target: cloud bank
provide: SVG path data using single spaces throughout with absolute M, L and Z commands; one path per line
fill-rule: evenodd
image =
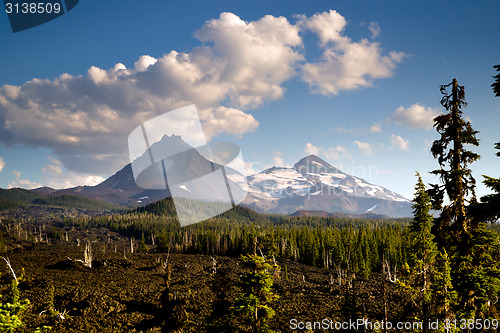
M 86 184 L 95 183 L 95 175 L 111 174 L 128 162 L 127 138 L 130 131 L 145 121 L 165 112 L 194 103 L 198 108 L 206 135 L 209 139 L 223 133 L 239 137 L 258 128 L 259 123 L 249 111 L 269 102 L 282 98 L 285 94 L 284 83 L 298 78 L 308 84 L 312 92 L 327 95 L 370 86 L 375 79 L 390 77 L 405 54 L 398 52 L 384 54 L 379 43 L 367 40 L 353 41 L 345 33 L 346 19 L 334 10 L 309 16 L 298 16 L 294 25 L 284 17 L 267 15 L 258 20 L 248 22 L 231 13 L 221 13 L 219 18 L 210 20 L 194 33 L 200 44 L 187 53 L 171 51 L 158 58 L 143 54 L 130 69 L 120 63 L 108 69 L 91 66 L 85 75 L 63 74 L 51 80 L 34 78 L 20 86 L 5 85 L 0 88 L 0 142 L 7 146 L 18 145 L 33 147 L 48 147 L 67 170 Z M 318 36 L 322 57 L 319 62 L 308 63 L 304 55 L 303 34 L 309 30 Z M 44 171 L 58 177 L 58 165 L 52 164 Z M 21 185 L 22 179 L 16 175 L 16 183 Z M 332 156 L 343 153 L 332 151 Z M 379 26 L 373 25 L 371 31 Z

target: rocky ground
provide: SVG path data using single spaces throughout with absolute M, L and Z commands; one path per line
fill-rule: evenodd
M 60 227 L 58 231 L 63 239 L 34 242 L 17 231 L 16 239 L 5 234 L 6 249 L 2 256 L 8 258 L 21 281 L 19 286 L 21 299 L 29 299 L 31 303 L 23 319 L 25 326 L 18 332 L 32 332 L 37 327 L 47 325 L 52 327 L 52 332 L 155 332 L 168 331 L 172 316 L 162 304 L 162 295 L 165 290 L 166 272 L 162 265 L 167 258 L 172 268 L 169 293 L 174 297 L 182 300 L 182 327 L 177 331 L 188 332 L 218 332 L 210 328 L 210 324 L 220 316 L 236 297 L 241 274 L 246 270 L 238 258 L 218 257 L 190 254 L 156 253 L 154 248 L 150 247 L 138 253 L 137 239 L 134 253 L 130 253 L 130 240 L 106 229 L 83 229 L 72 227 Z M 352 276 L 345 276 L 341 284 L 335 272 L 303 265 L 287 260 L 277 260 L 282 270 L 275 280 L 274 291 L 280 298 L 272 305 L 276 312 L 270 324 L 272 329 L 282 332 L 291 332 L 291 319 L 298 322 L 320 321 L 326 318 L 335 321 L 363 318 L 372 320 L 397 319 L 403 311 L 403 302 L 397 291 L 382 275 L 374 274 L 368 279 Z M 12 278 L 7 265 L 0 260 L 0 283 L 4 295 Z M 92 249 L 93 259 L 91 269 L 77 260 L 83 260 L 87 239 Z M 11 234 L 16 235 L 16 231 L 9 227 Z M 53 228 L 46 225 L 46 230 Z

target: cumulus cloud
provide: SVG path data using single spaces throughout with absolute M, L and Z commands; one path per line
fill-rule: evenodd
M 98 175 L 82 174 L 65 170 L 62 164 L 62 162 L 50 156 L 48 156 L 50 163 L 41 169 L 40 182 L 33 181 L 26 179 L 22 179 L 22 173 L 16 169 L 13 172 L 15 179 L 8 184 L 8 188 L 13 188 L 17 187 L 21 188 L 30 189 L 46 186 L 57 189 L 70 188 L 83 185 L 93 186 L 99 184 L 106 179 Z
M 201 41 L 213 43 L 209 51 L 215 53 L 222 61 L 221 70 L 216 74 L 224 84 L 227 93 L 234 104 L 241 107 L 256 106 L 267 100 L 272 100 L 282 97 L 284 92 L 281 84 L 296 75 L 295 64 L 304 59 L 298 48 L 302 46 L 302 40 L 299 34 L 299 28 L 291 23 L 284 17 L 265 16 L 257 21 L 245 22 L 233 13 L 222 13 L 219 18 L 208 21 L 202 28 L 195 32 L 195 36 Z
M 346 19 L 341 14 L 334 10 L 329 10 L 328 12 L 318 13 L 314 14 L 311 18 L 304 15 L 298 15 L 298 23 L 303 29 L 307 29 L 318 35 L 321 45 L 326 46 L 331 42 L 345 42 L 349 39 L 342 35 L 347 24 Z
M 89 175 L 113 173 L 128 162 L 127 137 L 132 130 L 145 121 L 185 105 L 196 104 L 206 136 L 211 139 L 221 133 L 239 136 L 256 130 L 259 124 L 249 111 L 263 104 L 284 97 L 284 82 L 299 77 L 308 83 L 314 92 L 325 94 L 336 94 L 340 91 L 369 86 L 374 79 L 388 77 L 405 54 L 394 52 L 384 55 L 379 44 L 365 40 L 354 42 L 344 34 L 347 20 L 334 10 L 309 17 L 299 16 L 295 25 L 285 18 L 268 15 L 248 23 L 233 13 L 221 13 L 219 17 L 208 21 L 193 34 L 201 43 L 188 52 L 171 51 L 158 58 L 143 54 L 130 69 L 120 63 L 108 69 L 91 66 L 84 75 L 63 74 L 52 80 L 35 78 L 19 86 L 5 85 L 0 87 L 0 141 L 5 145 L 21 145 L 35 147 L 48 147 L 62 164 L 46 168 L 46 172 L 68 171 Z M 304 55 L 302 34 L 310 30 L 319 36 L 320 46 L 324 52 L 322 60 L 316 63 L 307 63 Z
M 328 159 L 333 160 L 348 159 L 352 159 L 348 149 L 344 147 L 339 145 L 332 147 L 324 148 L 315 146 L 311 143 L 307 143 L 304 152 L 307 155 L 320 155 Z
M 43 186 L 42 184 L 35 182 L 33 182 L 27 179 L 21 179 L 22 172 L 15 170 L 13 172 L 15 179 L 10 182 L 7 188 L 9 189 L 12 188 L 19 188 L 32 189 L 37 188 Z
M 322 155 L 329 159 L 333 160 L 348 159 L 352 159 L 352 157 L 350 154 L 348 149 L 344 147 L 338 145 L 338 146 L 328 148 L 323 151 Z
M 408 108 L 401 106 L 398 107 L 390 119 L 394 124 L 405 126 L 411 129 L 423 129 L 428 130 L 433 128 L 433 120 L 440 112 L 436 109 L 427 107 L 417 103 L 412 105 Z
M 372 156 L 374 155 L 373 146 L 370 144 L 365 142 L 361 142 L 356 140 L 354 142 L 357 146 L 361 153 L 365 155 Z
M 276 166 L 287 166 L 283 158 L 283 154 L 282 151 L 274 151 L 273 153 L 272 151 L 273 159 L 273 165 Z
M 384 55 L 379 43 L 362 39 L 356 43 L 343 33 L 347 24 L 346 19 L 336 11 L 330 10 L 329 12 L 317 13 L 311 17 L 299 16 L 298 24 L 304 29 L 309 30 L 318 35 L 323 53 L 321 60 L 315 63 L 305 63 L 302 68 L 302 79 L 308 83 L 313 92 L 325 95 L 337 95 L 340 91 L 356 89 L 371 86 L 374 79 L 386 78 L 391 77 L 396 66 L 405 57 L 405 53 L 392 51 Z M 371 25 L 372 34 L 377 31 L 376 27 Z
M 370 132 L 373 133 L 382 133 L 382 129 L 380 124 L 378 123 L 373 125 L 370 128 Z
M 306 143 L 306 148 L 305 146 L 304 153 L 307 155 L 319 155 L 320 151 L 320 148 L 315 146 L 311 143 Z
M 254 132 L 259 125 L 259 122 L 253 118 L 253 116 L 237 109 L 220 106 L 216 108 L 206 110 L 207 115 L 203 117 L 205 120 L 203 124 L 204 132 L 208 140 L 209 139 L 221 132 L 234 135 L 237 137 L 241 137 L 243 133 Z
M 392 134 L 390 139 L 391 145 L 394 149 L 395 148 L 405 151 L 409 151 L 409 142 L 408 140 L 404 140 L 401 136 L 398 136 L 394 134 Z
M 70 188 L 78 186 L 85 186 L 83 185 L 92 186 L 97 185 L 105 180 L 105 178 L 101 176 L 97 175 L 84 174 L 78 173 L 71 171 L 64 170 L 62 162 L 56 159 L 51 156 L 48 156 L 50 163 L 42 169 L 42 178 L 44 185 L 55 189 Z
M 222 13 L 219 18 L 206 22 L 194 35 L 203 43 L 188 53 L 172 51 L 157 59 L 146 55 L 140 57 L 131 69 L 120 63 L 109 69 L 103 69 L 91 66 L 85 75 L 75 76 L 64 74 L 52 80 L 34 79 L 20 86 L 3 85 L 0 89 L 0 139 L 7 145 L 19 144 L 49 147 L 68 170 L 89 173 L 112 173 L 128 162 L 127 149 L 127 135 L 141 123 L 158 115 L 185 105 L 196 104 L 207 136 L 212 138 L 221 132 L 238 136 L 257 130 L 258 122 L 245 110 L 283 96 L 282 83 L 296 75 L 296 63 L 304 58 L 298 50 L 302 45 L 298 27 L 294 26 L 283 17 L 266 16 L 257 21 L 247 22 L 230 13 Z
M 373 39 L 379 36 L 381 31 L 381 29 L 378 23 L 376 22 L 371 22 L 368 28 L 371 33 Z
M 3 159 L 2 158 L 1 156 L 0 159 L 0 173 L 5 166 L 5 163 Z

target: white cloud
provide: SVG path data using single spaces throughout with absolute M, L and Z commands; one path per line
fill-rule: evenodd
M 382 129 L 380 124 L 378 123 L 373 125 L 370 128 L 370 132 L 373 133 L 382 133 Z
M 41 171 L 41 182 L 31 181 L 27 179 L 21 179 L 22 172 L 14 169 L 13 174 L 16 178 L 8 184 L 8 188 L 13 188 L 18 187 L 28 189 L 32 189 L 46 186 L 57 189 L 70 188 L 82 185 L 94 186 L 100 183 L 106 179 L 101 176 L 97 175 L 81 174 L 74 172 L 63 170 L 62 166 L 62 162 L 49 156 L 50 164 L 46 165 Z
M 322 59 L 318 62 L 304 64 L 302 68 L 302 79 L 308 83 L 313 92 L 325 95 L 337 95 L 340 91 L 356 89 L 371 86 L 374 79 L 386 78 L 391 77 L 396 66 L 405 57 L 405 53 L 393 51 L 384 56 L 379 43 L 373 42 L 363 39 L 358 42 L 353 41 L 343 33 L 347 22 L 344 17 L 334 10 L 328 12 L 318 13 L 311 17 L 299 16 L 299 25 L 305 30 L 309 30 L 317 34 L 320 40 L 320 45 L 323 49 Z
M 273 165 L 276 166 L 289 166 L 287 165 L 286 165 L 283 158 L 283 154 L 282 151 L 274 151 L 273 153 L 272 151 L 273 159 Z
M 347 22 L 345 18 L 335 10 L 330 10 L 329 12 L 317 13 L 310 17 L 303 15 L 298 15 L 298 24 L 303 28 L 311 31 L 318 35 L 321 45 L 326 46 L 328 43 L 333 42 L 345 41 L 346 37 L 342 36 Z
M 311 143 L 306 143 L 306 148 L 304 149 L 304 153 L 307 155 L 319 155 L 321 148 L 315 146 Z
M 206 111 L 208 115 L 203 117 L 205 121 L 203 125 L 204 132 L 208 140 L 221 132 L 234 135 L 237 137 L 241 137 L 243 133 L 254 132 L 259 125 L 259 122 L 253 118 L 253 116 L 237 109 L 224 107 L 223 105 Z
M 298 50 L 302 45 L 298 27 L 289 23 L 285 17 L 276 17 L 267 15 L 257 21 L 245 22 L 233 13 L 221 13 L 219 18 L 208 21 L 202 28 L 195 32 L 195 36 L 201 41 L 213 43 L 213 47 L 207 50 L 219 56 L 219 60 L 223 65 L 218 73 L 214 73 L 219 77 L 234 105 L 242 107 L 256 106 L 267 100 L 272 100 L 282 97 L 284 92 L 281 84 L 296 75 L 295 64 L 304 59 L 302 54 Z
M 96 175 L 86 175 L 80 174 L 73 172 L 67 172 L 57 176 L 49 177 L 45 177 L 44 185 L 52 188 L 59 189 L 70 188 L 78 186 L 93 186 L 99 184 L 105 180 L 102 176 Z
M 395 124 L 405 126 L 411 129 L 423 129 L 428 130 L 433 128 L 433 120 L 440 112 L 436 109 L 426 107 L 420 104 L 416 103 L 407 108 L 400 106 L 396 109 L 395 113 L 391 116 L 390 120 Z
M 62 162 L 56 159 L 49 155 L 48 158 L 51 164 L 53 164 L 57 166 L 61 166 L 63 165 Z
M 376 22 L 371 22 L 368 28 L 371 33 L 373 39 L 379 36 L 381 31 L 381 29 L 378 23 Z
M 19 145 L 50 148 L 61 164 L 51 163 L 46 172 L 58 172 L 56 167 L 78 174 L 111 174 L 128 162 L 127 137 L 132 130 L 145 121 L 171 110 L 194 103 L 199 110 L 204 129 L 209 138 L 224 132 L 239 137 L 246 133 L 255 131 L 260 123 L 247 111 L 284 96 L 284 83 L 299 76 L 309 84 L 313 91 L 325 94 L 336 94 L 340 91 L 369 86 L 374 79 L 389 77 L 404 54 L 395 52 L 383 55 L 379 44 L 365 40 L 354 42 L 344 34 L 346 19 L 334 10 L 309 17 L 299 16 L 296 24 L 291 24 L 286 18 L 267 15 L 258 20 L 248 22 L 231 13 L 221 13 L 219 18 L 208 21 L 193 34 L 200 41 L 200 45 L 185 53 L 173 50 L 158 58 L 142 55 L 130 69 L 120 63 L 108 69 L 91 66 L 85 75 L 63 74 L 52 80 L 35 78 L 19 86 L 4 85 L 0 87 L 0 142 L 6 145 Z M 322 60 L 316 63 L 305 63 L 302 35 L 307 29 L 319 35 L 320 46 L 324 52 Z
M 120 63 L 109 69 L 102 69 L 92 65 L 83 77 L 64 74 L 53 80 L 34 79 L 20 86 L 3 85 L 0 89 L 0 140 L 6 144 L 49 147 L 66 168 L 71 171 L 90 173 L 112 173 L 128 162 L 127 149 L 127 135 L 141 123 L 156 116 L 185 105 L 196 104 L 209 137 L 224 133 L 240 136 L 256 130 L 258 122 L 245 110 L 282 97 L 284 93 L 282 84 L 296 75 L 296 63 L 303 60 L 303 56 L 299 51 L 303 45 L 298 26 L 290 24 L 285 17 L 266 16 L 257 21 L 247 22 L 230 13 L 222 13 L 219 18 L 208 21 L 194 34 L 203 44 L 187 53 L 172 51 L 157 59 L 146 55 L 140 57 L 130 69 Z
M 320 155 L 328 159 L 334 160 L 347 159 L 352 159 L 348 149 L 339 145 L 333 147 L 325 148 L 315 146 L 311 143 L 307 143 L 304 152 L 307 155 Z
M 250 176 L 258 173 L 262 171 L 262 168 L 259 168 L 262 166 L 260 162 L 249 162 L 245 161 L 244 170 L 246 176 Z
M 358 147 L 358 149 L 365 155 L 372 156 L 374 155 L 373 146 L 370 144 L 365 142 L 361 142 L 356 140 L 354 142 Z
M 60 166 L 51 164 L 46 166 L 42 169 L 42 172 L 55 176 L 58 176 L 62 174 L 63 172 L 62 168 Z
M 7 188 L 9 189 L 11 188 L 15 188 L 20 187 L 18 188 L 32 189 L 37 188 L 43 186 L 42 184 L 36 182 L 32 182 L 27 179 L 21 179 L 21 172 L 17 170 L 14 170 L 13 173 L 15 177 L 15 180 L 12 180 L 9 184 Z
M 329 159 L 334 160 L 339 160 L 352 159 L 352 157 L 350 154 L 348 149 L 339 145 L 335 147 L 330 147 L 324 150 L 322 154 L 324 156 Z
M 51 187 L 56 189 L 69 188 L 86 185 L 91 186 L 97 185 L 106 179 L 101 176 L 95 175 L 81 174 L 74 172 L 70 172 L 63 170 L 62 166 L 62 162 L 56 159 L 51 156 L 48 156 L 50 163 L 42 169 L 42 178 L 45 186 Z
M 3 159 L 2 158 L 1 156 L 0 158 L 0 172 L 1 172 L 5 165 L 5 163 Z
M 405 151 L 409 151 L 409 142 L 408 140 L 404 140 L 401 136 L 398 136 L 394 134 L 391 134 L 390 142 L 392 147 L 395 148 Z

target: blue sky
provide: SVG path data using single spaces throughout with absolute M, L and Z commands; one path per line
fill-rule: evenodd
M 241 147 L 245 160 L 260 169 L 276 164 L 291 165 L 306 154 L 314 153 L 347 172 L 412 198 L 415 170 L 424 175 L 424 182 L 434 181 L 425 173 L 438 167 L 427 148 L 438 135 L 432 128 L 432 117 L 441 111 L 439 85 L 449 83 L 455 76 L 465 88 L 468 107 L 463 111 L 479 134 L 481 160 L 471 167 L 479 183 L 482 174 L 499 176 L 498 160 L 492 145 L 500 140 L 500 98 L 495 98 L 491 90 L 493 66 L 500 63 L 500 3 L 495 0 L 472 3 L 468 1 L 206 1 L 105 1 L 89 0 L 81 2 L 69 13 L 51 22 L 20 33 L 11 33 L 6 14 L 0 14 L 0 187 L 18 186 L 30 188 L 43 185 L 59 188 L 81 184 L 94 184 L 116 172 L 127 162 L 127 137 L 131 130 L 147 119 L 180 106 L 195 103 L 202 112 L 204 121 L 212 140 L 237 142 Z M 487 190 L 480 184 L 478 194 L 486 194 Z

